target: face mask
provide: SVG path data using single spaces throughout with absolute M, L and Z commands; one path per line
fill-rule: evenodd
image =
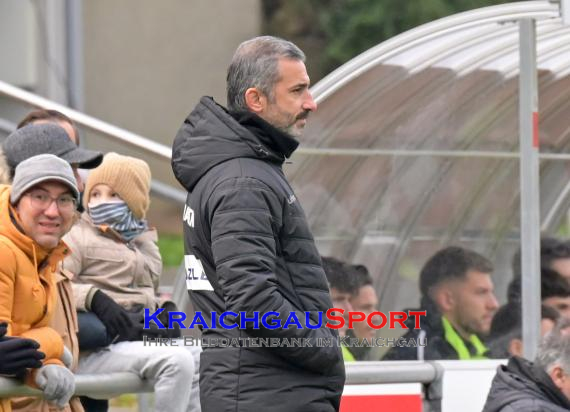
M 128 242 L 149 228 L 146 220 L 137 219 L 124 201 L 115 202 L 101 203 L 93 206 L 89 203 L 88 208 L 88 213 L 91 219 L 96 226 L 106 225 L 111 228 L 116 232 L 127 242 Z

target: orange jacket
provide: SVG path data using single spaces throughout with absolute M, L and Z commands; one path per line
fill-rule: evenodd
M 74 360 L 72 370 L 76 369 L 78 362 L 79 350 L 77 338 L 78 326 L 77 317 L 71 282 L 73 275 L 63 270 L 56 272 L 56 279 L 58 294 L 58 303 L 56 304 L 55 313 L 50 324 L 62 337 L 65 345 L 72 352 Z M 85 412 L 78 397 L 72 397 L 68 405 L 60 409 L 41 398 L 23 397 L 25 398 L 12 398 L 12 412 Z
M 9 203 L 10 186 L 0 185 L 0 321 L 8 322 L 8 335 L 28 338 L 36 340 L 40 345 L 40 350 L 45 353 L 46 357 L 42 363 L 64 365 L 60 360 L 63 352 L 63 341 L 61 336 L 52 328 L 48 326 L 53 315 L 57 298 L 56 293 L 55 274 L 59 263 L 67 253 L 67 247 L 63 241 L 53 250 L 49 253 L 18 229 L 18 215 Z M 0 411 L 10 411 L 9 406 L 4 401 L 0 407 Z M 34 380 L 31 375 L 26 382 L 32 384 Z

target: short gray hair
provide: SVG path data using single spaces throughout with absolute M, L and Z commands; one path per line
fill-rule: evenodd
M 570 374 L 570 319 L 561 318 L 554 329 L 545 336 L 539 348 L 535 363 L 535 364 L 543 369 L 548 373 L 555 367 L 559 366 L 563 369 L 565 373 Z
M 254 87 L 260 90 L 272 102 L 274 85 L 279 81 L 279 73 L 278 62 L 281 57 L 305 62 L 305 55 L 295 44 L 283 39 L 271 36 L 261 36 L 246 41 L 240 44 L 233 57 L 227 72 L 227 103 L 230 111 L 248 111 L 245 99 L 245 93 L 248 88 Z

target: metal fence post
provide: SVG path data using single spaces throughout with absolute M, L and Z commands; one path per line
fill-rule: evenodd
M 520 65 L 519 86 L 519 108 L 520 158 L 521 222 L 521 232 L 522 304 L 524 355 L 528 360 L 533 360 L 536 354 L 540 338 L 540 298 L 541 294 L 540 273 L 540 195 L 539 172 L 538 101 L 536 59 L 536 23 L 534 19 L 524 18 L 519 21 L 519 41 Z
M 443 389 L 443 382 L 444 370 L 443 366 L 436 362 L 426 362 L 433 366 L 436 374 L 433 381 L 425 384 L 424 385 L 425 400 L 424 401 L 424 412 L 441 412 L 442 408 Z

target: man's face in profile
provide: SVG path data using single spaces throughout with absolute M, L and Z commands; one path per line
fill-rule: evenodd
M 344 314 L 345 320 L 348 319 L 348 312 L 353 310 L 350 300 L 351 295 L 347 292 L 343 292 L 336 288 L 332 287 L 330 289 L 330 293 L 334 309 L 335 308 L 344 309 Z M 345 325 L 337 331 L 339 331 L 340 336 L 345 336 L 347 328 L 347 324 L 345 321 Z M 334 315 L 336 316 L 340 316 L 340 312 L 335 312 Z
M 450 321 L 458 326 L 465 332 L 469 334 L 476 334 L 480 336 L 485 336 L 489 334 L 492 319 L 499 306 L 496 298 L 494 294 L 494 289 L 490 274 L 480 272 L 473 270 L 469 270 L 464 279 L 455 281 L 449 287 L 451 296 L 451 300 Z
M 259 113 L 262 118 L 277 128 L 295 137 L 299 137 L 302 133 L 307 121 L 309 114 L 317 109 L 316 105 L 309 90 L 310 80 L 307 73 L 305 65 L 302 61 L 293 59 L 281 58 L 278 63 L 280 77 L 274 87 L 272 99 L 267 98 L 266 104 L 263 111 Z
M 552 296 L 542 300 L 542 304 L 550 307 L 554 309 L 563 317 L 570 319 L 570 296 L 562 297 L 564 296 Z
M 352 297 L 350 301 L 354 310 L 363 312 L 367 316 L 377 310 L 378 300 L 375 290 L 372 285 L 366 285 L 359 288 L 357 294 Z M 367 322 L 358 322 L 354 324 L 354 333 L 357 338 L 365 338 L 370 339 L 374 338 L 376 330 L 369 326 Z

